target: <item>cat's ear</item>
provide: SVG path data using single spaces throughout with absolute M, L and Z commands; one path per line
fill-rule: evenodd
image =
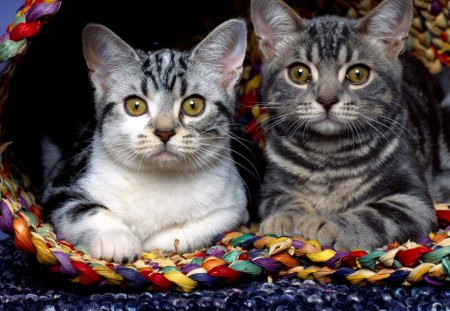
M 303 28 L 304 23 L 301 17 L 291 8 L 287 4 L 280 0 L 251 0 L 251 18 L 259 44 L 259 47 L 265 59 L 270 60 L 276 56 L 284 41 L 294 33 L 298 32 Z
M 386 47 L 386 51 L 389 58 L 397 58 L 405 49 L 408 36 L 413 17 L 413 6 L 411 0 L 385 0 L 380 4 L 366 17 L 359 22 L 358 27 L 365 32 L 372 36 L 381 40 Z
M 232 19 L 223 23 L 217 27 L 201 42 L 197 46 L 193 51 L 191 55 L 192 61 L 202 66 L 207 70 L 211 70 L 219 74 L 220 84 L 225 88 L 235 85 L 239 80 L 242 74 L 244 57 L 245 58 L 247 42 L 247 29 L 244 21 L 237 19 Z
M 83 29 L 82 38 L 83 51 L 87 66 L 90 72 L 90 78 L 96 89 L 106 90 L 108 80 L 111 74 L 123 65 L 139 59 L 133 48 L 132 48 L 109 29 L 107 27 L 97 24 L 89 24 Z

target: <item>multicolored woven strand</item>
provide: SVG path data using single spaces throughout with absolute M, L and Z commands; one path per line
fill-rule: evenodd
M 39 263 L 48 267 L 50 271 L 64 275 L 71 281 L 82 285 L 99 287 L 114 286 L 163 291 L 175 289 L 186 292 L 201 288 L 213 288 L 238 282 L 244 279 L 257 277 L 314 279 L 321 283 L 336 282 L 357 285 L 375 284 L 410 285 L 424 282 L 440 286 L 450 286 L 450 210 L 448 205 L 438 205 L 436 212 L 443 230 L 433 233 L 421 240 L 403 244 L 393 243 L 383 248 L 372 250 L 335 251 L 314 241 L 307 241 L 299 237 L 262 236 L 246 231 L 228 233 L 214 246 L 189 254 L 164 255 L 158 252 L 145 254 L 136 262 L 125 265 L 93 259 L 82 247 L 76 247 L 57 238 L 50 225 L 43 222 L 42 213 L 32 193 L 27 191 L 29 182 L 10 162 L 5 151 L 9 143 L 2 143 L 0 147 L 0 182 L 2 197 L 0 204 L 0 229 L 13 237 L 15 247 L 36 257 Z M 415 0 L 415 18 L 408 47 L 418 57 L 422 59 L 432 73 L 438 73 L 443 65 L 450 65 L 449 0 Z M 29 0 L 18 12 L 14 21 L 8 28 L 6 35 L 0 36 L 0 107 L 4 103 L 8 89 L 8 79 L 13 74 L 15 61 L 25 52 L 30 39 L 37 34 L 49 17 L 58 11 L 62 2 L 47 0 Z M 258 64 L 246 68 L 245 83 L 242 92 L 241 121 L 255 140 L 263 145 L 265 141 L 261 138 L 262 126 L 267 117 L 266 112 L 254 104 L 258 102 L 260 80 Z M 347 10 L 349 16 L 354 17 L 366 14 L 378 1 L 363 0 L 359 1 L 340 1 L 335 2 Z M 254 37 L 250 45 L 250 63 L 256 64 L 257 60 Z

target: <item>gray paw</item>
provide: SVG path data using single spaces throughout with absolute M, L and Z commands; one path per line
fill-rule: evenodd
M 260 228 L 260 233 L 265 234 L 271 234 L 284 235 L 288 236 L 293 235 L 294 231 L 294 215 L 291 213 L 277 213 L 270 216 L 261 223 Z
M 304 216 L 297 220 L 296 226 L 298 234 L 306 239 L 317 240 L 322 245 L 330 246 L 337 250 L 351 250 L 357 246 L 355 243 L 355 238 L 356 232 L 349 232 L 344 228 L 339 227 L 336 223 L 329 219 L 323 217 L 313 216 Z

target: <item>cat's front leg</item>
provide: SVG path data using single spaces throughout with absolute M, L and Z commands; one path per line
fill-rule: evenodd
M 366 204 L 360 207 L 356 207 L 340 214 L 317 217 L 305 217 L 299 218 L 296 224 L 298 234 L 305 238 L 318 240 L 321 244 L 332 246 L 338 250 L 351 250 L 357 248 L 369 248 L 380 247 L 392 242 L 405 242 L 409 239 L 413 240 L 425 236 L 436 229 L 436 219 L 432 204 L 421 198 L 403 194 L 396 194 L 375 202 Z
M 289 236 L 294 235 L 297 231 L 297 223 L 300 218 L 311 219 L 315 216 L 316 212 L 312 205 L 307 201 L 301 197 L 294 195 L 296 194 L 282 193 L 277 193 L 276 196 L 271 194 L 264 197 L 262 197 L 259 209 L 261 217 L 264 219 L 261 224 L 259 230 L 263 234 L 269 234 L 273 233 L 279 235 L 284 235 Z M 276 211 L 270 213 L 268 211 Z
M 74 244 L 82 244 L 87 246 L 92 257 L 100 259 L 111 260 L 115 262 L 131 262 L 138 258 L 142 251 L 141 243 L 137 237 L 123 221 L 123 220 L 113 213 L 107 208 L 99 204 L 93 203 L 79 202 L 75 203 L 71 202 L 56 210 L 52 214 L 52 221 L 58 233 L 66 240 Z

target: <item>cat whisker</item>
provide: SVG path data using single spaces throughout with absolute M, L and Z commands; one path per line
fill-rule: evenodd
M 419 138 L 414 134 L 407 128 L 403 125 L 397 121 L 391 118 L 383 116 L 380 116 L 384 119 L 392 124 L 398 125 L 400 127 L 404 130 L 420 144 Z
M 256 178 L 259 181 L 261 181 L 261 177 L 260 177 L 257 169 L 253 163 L 249 160 L 245 158 L 242 154 L 230 148 L 223 146 L 219 146 L 210 144 L 200 143 L 201 147 L 202 146 L 214 147 L 229 151 L 240 156 L 248 162 L 256 174 L 257 175 L 254 174 L 248 169 L 242 165 L 234 161 L 236 165 L 237 165 L 244 169 L 248 172 L 252 174 L 252 176 Z
M 245 181 L 242 178 L 236 168 L 231 165 L 223 160 L 220 158 L 222 158 L 233 161 L 233 160 L 225 156 L 219 154 L 215 152 L 208 149 L 199 148 L 201 150 L 207 154 L 209 153 L 210 156 L 214 158 L 218 161 L 225 165 L 235 173 L 237 177 L 241 180 L 247 191 L 247 193 L 251 193 L 249 188 Z
M 363 117 L 369 120 L 369 122 L 367 124 L 371 127 L 386 139 L 387 142 L 390 143 L 390 140 L 378 129 L 372 124 L 370 123 L 374 121 L 376 121 L 372 119 L 363 115 L 360 115 Z
M 394 134 L 395 135 L 401 140 L 403 144 L 408 145 L 407 143 L 399 133 L 394 130 L 390 127 L 374 119 L 372 119 L 366 116 L 362 116 L 365 117 L 367 119 L 369 119 L 375 123 L 380 125 L 384 127 Z

